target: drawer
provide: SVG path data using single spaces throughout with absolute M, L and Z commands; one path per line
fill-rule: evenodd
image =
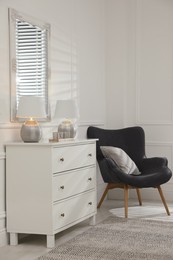
M 64 174 L 58 174 L 53 176 L 53 201 L 55 201 L 63 199 L 80 193 L 95 188 L 95 182 L 96 184 L 95 175 L 96 175 L 95 170 L 95 166 L 93 167 L 85 168 L 72 171 L 68 172 Z
M 56 204 L 54 205 L 53 216 L 53 222 L 54 230 L 56 230 L 61 228 L 73 222 L 77 221 L 77 220 L 95 212 L 96 210 L 96 205 L 95 190 L 91 192 L 85 193 L 74 197 Z
M 84 145 L 80 145 L 65 147 L 57 148 L 53 148 L 52 165 L 53 173 L 65 171 L 77 168 L 91 165 L 95 164 L 96 157 L 96 153 L 95 144 L 88 144 Z

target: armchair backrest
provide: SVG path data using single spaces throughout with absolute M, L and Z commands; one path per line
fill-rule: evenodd
M 140 127 L 131 127 L 120 129 L 115 130 L 107 129 L 103 129 L 96 127 L 90 126 L 87 131 L 87 137 L 90 138 L 98 138 L 96 154 L 97 154 L 97 159 L 99 163 L 103 158 L 102 152 L 101 151 L 100 146 L 111 146 L 118 147 L 124 150 L 131 158 L 136 164 L 138 166 L 139 166 L 141 161 L 145 156 L 145 137 L 144 130 Z

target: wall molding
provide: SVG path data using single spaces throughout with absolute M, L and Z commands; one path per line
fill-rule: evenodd
M 6 156 L 6 153 L 5 152 L 1 152 L 0 155 L 0 160 L 5 160 Z
M 93 121 L 79 121 L 78 123 L 78 127 L 89 126 L 89 125 L 96 126 L 103 126 L 106 124 L 102 121 L 97 120 Z M 4 123 L 6 122 L 1 122 L 0 125 L 0 129 L 20 129 L 21 127 L 21 123 L 16 123 L 10 122 Z M 46 122 L 44 123 L 40 123 L 41 127 L 43 128 L 47 128 L 56 127 L 57 125 L 57 123 L 55 122 Z
M 1 122 L 0 125 L 0 129 L 18 129 L 22 126 L 20 125 L 22 124 L 9 122 L 4 123 L 6 122 Z
M 157 147 L 161 146 L 162 147 L 166 147 L 170 149 L 170 158 L 169 165 L 170 163 L 170 167 L 173 171 L 173 142 L 146 142 L 146 146 Z
M 2 219 L 6 217 L 6 213 L 7 212 L 3 211 L 1 212 L 0 213 L 0 219 Z
M 78 123 L 78 126 L 81 127 L 88 126 L 86 127 L 91 126 L 103 126 L 106 124 L 102 121 L 82 121 Z

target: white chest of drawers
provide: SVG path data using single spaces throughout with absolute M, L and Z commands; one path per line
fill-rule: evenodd
M 7 230 L 10 234 L 10 245 L 18 245 L 18 233 L 39 234 L 45 234 L 47 237 L 47 247 L 54 247 L 55 243 L 55 234 L 86 219 L 91 217 L 92 223 L 94 224 L 96 212 L 96 153 L 95 144 L 96 140 L 80 140 L 76 141 L 68 141 L 56 143 L 11 143 L 6 145 L 6 187 L 7 221 Z

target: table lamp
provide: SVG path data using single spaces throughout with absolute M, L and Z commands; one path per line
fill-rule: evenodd
M 24 142 L 39 142 L 39 141 L 41 138 L 41 130 L 38 123 L 35 119 L 45 118 L 46 116 L 45 106 L 44 101 L 42 97 L 34 96 L 22 96 L 19 101 L 19 103 L 16 117 L 21 118 L 25 118 L 29 119 L 25 121 L 21 128 L 21 137 Z
M 76 128 L 74 122 L 74 120 L 78 118 L 79 117 L 79 113 L 77 104 L 76 100 L 72 99 L 67 99 L 69 100 L 57 100 L 55 112 L 55 116 L 54 117 L 58 119 L 63 119 L 61 123 L 58 127 L 58 133 L 59 139 L 74 139 L 76 135 Z

